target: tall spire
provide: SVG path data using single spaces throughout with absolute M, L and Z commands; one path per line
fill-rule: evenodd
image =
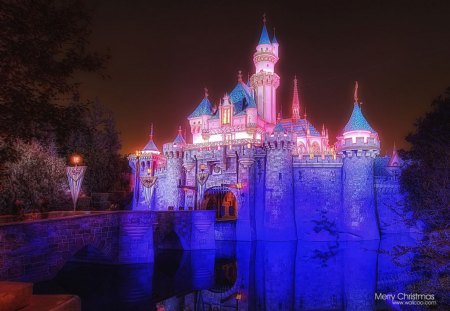
M 357 103 L 358 103 L 358 81 L 355 81 L 354 96 L 354 102 Z
M 266 15 L 264 12 L 263 17 L 263 27 L 259 41 L 258 45 L 263 44 L 271 44 L 271 43 L 266 26 Z
M 278 44 L 278 42 L 276 37 L 275 26 L 273 29 L 273 33 L 272 44 Z
M 153 123 L 151 123 L 151 128 L 149 137 L 151 141 L 152 139 L 153 141 Z
M 237 74 L 238 80 L 238 82 L 242 82 L 242 76 L 243 78 L 242 71 L 240 70 L 238 70 L 238 76 Z
M 300 104 L 298 90 L 298 82 L 296 76 L 294 78 L 294 86 L 292 104 L 292 118 L 293 122 L 298 121 L 300 118 Z
M 207 98 L 208 98 L 209 94 L 208 95 L 208 90 L 205 86 L 204 91 L 204 97 Z

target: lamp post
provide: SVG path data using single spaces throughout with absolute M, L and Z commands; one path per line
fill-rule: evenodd
M 81 164 L 82 160 L 81 156 L 77 155 L 73 155 L 71 158 L 71 163 L 75 166 L 66 166 L 66 173 L 67 175 L 73 203 L 73 209 L 75 212 L 79 194 L 84 177 L 85 172 L 88 166 L 78 166 Z

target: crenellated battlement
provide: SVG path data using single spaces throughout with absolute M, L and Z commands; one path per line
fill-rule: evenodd
M 358 150 L 344 150 L 339 153 L 343 158 L 350 158 L 355 157 L 360 158 L 364 157 L 375 158 L 379 153 L 379 148 L 377 151 L 376 149 L 370 150 L 356 149 Z
M 271 134 L 267 134 L 265 138 L 264 147 L 267 150 L 290 150 L 294 149 L 295 145 L 295 143 L 293 139 L 292 134 L 288 133 L 279 132 L 275 132 Z
M 295 156 L 293 159 L 293 167 L 309 167 L 313 166 L 322 167 L 342 167 L 343 163 L 342 158 L 340 157 L 335 157 L 332 155 L 326 155 L 324 156 L 304 157 L 299 157 Z
M 164 156 L 168 159 L 175 158 L 179 159 L 183 159 L 183 154 L 184 156 L 183 150 L 183 146 L 175 144 L 176 143 L 167 143 L 163 145 L 163 152 Z

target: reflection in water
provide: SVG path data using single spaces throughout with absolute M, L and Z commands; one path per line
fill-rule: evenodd
M 83 310 L 154 310 L 158 307 L 167 310 L 355 310 L 394 309 L 385 301 L 375 301 L 374 292 L 389 293 L 405 291 L 407 286 L 418 278 L 410 273 L 410 267 L 396 265 L 387 253 L 397 245 L 412 245 L 413 239 L 401 236 L 393 236 L 380 241 L 336 242 L 217 242 L 217 250 L 205 251 L 165 251 L 157 253 L 154 265 L 97 265 L 90 263 L 71 262 L 67 264 L 54 280 L 38 283 L 35 287 L 36 293 L 74 293 L 81 297 Z

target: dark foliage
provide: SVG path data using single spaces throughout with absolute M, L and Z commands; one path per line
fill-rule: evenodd
M 120 146 L 119 136 L 112 117 L 99 103 L 81 103 L 78 93 L 79 83 L 73 78 L 77 72 L 92 72 L 104 77 L 103 70 L 108 57 L 89 50 L 89 40 L 91 32 L 91 18 L 81 0 L 0 0 L 0 79 L 0 146 L 0 173 L 6 171 L 7 164 L 13 167 L 15 161 L 19 163 L 23 157 L 17 153 L 17 140 L 27 147 L 31 143 L 50 149 L 52 145 L 63 162 L 74 152 L 80 153 L 89 167 L 85 177 L 85 184 L 88 190 L 106 192 L 125 188 L 123 174 L 128 171 L 125 159 L 119 154 Z
M 53 141 L 53 132 L 58 125 L 62 108 L 56 104 L 64 104 L 76 98 L 78 85 L 73 77 L 76 72 L 99 72 L 104 66 L 105 57 L 89 51 L 90 23 L 90 17 L 80 0 L 1 0 L 0 5 L 0 79 L 0 117 L 0 132 L 3 136 L 21 139 L 27 141 L 37 139 L 42 142 Z
M 424 223 L 426 232 L 441 229 L 447 229 L 450 223 L 450 87 L 445 94 L 433 101 L 431 111 L 421 118 L 415 124 L 416 130 L 405 138 L 412 145 L 410 150 L 401 152 L 402 158 L 406 160 L 408 164 L 401 177 L 402 188 L 407 193 L 407 207 L 412 213 L 414 220 L 418 220 Z
M 119 154 L 121 146 L 119 139 L 119 135 L 116 129 L 114 120 L 110 112 L 105 109 L 98 101 L 82 107 L 74 106 L 69 108 L 75 112 L 74 127 L 69 126 L 66 134 L 62 134 L 61 139 L 65 141 L 63 145 L 65 149 L 64 151 L 68 158 L 74 153 L 83 155 L 83 164 L 88 166 L 85 178 L 85 184 L 89 193 L 94 192 L 110 192 L 116 190 L 123 190 L 126 186 L 126 178 L 122 175 L 129 170 L 127 160 Z M 68 117 L 70 123 L 71 117 Z

